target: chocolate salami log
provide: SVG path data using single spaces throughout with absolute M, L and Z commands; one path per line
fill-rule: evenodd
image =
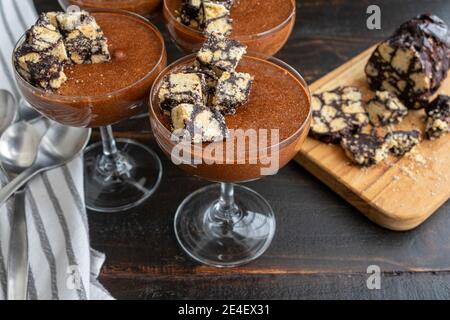
M 423 107 L 427 104 L 430 97 L 436 92 L 447 75 L 450 64 L 450 34 L 447 24 L 435 15 L 424 14 L 402 24 L 392 37 L 380 44 L 370 58 L 365 70 L 367 75 L 369 84 L 373 90 L 387 90 L 397 95 L 409 109 L 418 109 Z

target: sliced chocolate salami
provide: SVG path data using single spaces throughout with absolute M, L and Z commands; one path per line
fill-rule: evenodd
M 219 78 L 224 71 L 231 72 L 235 70 L 241 59 L 246 52 L 247 47 L 238 41 L 219 35 L 214 34 L 209 36 L 198 53 L 195 64 L 199 67 L 207 68 L 214 71 Z
M 220 141 L 227 137 L 228 132 L 223 115 L 203 105 L 185 104 L 180 104 L 171 110 L 171 118 L 174 135 L 185 139 L 188 138 L 194 143 L 211 142 Z
M 450 131 L 450 97 L 446 95 L 440 95 L 426 107 L 426 132 L 427 138 L 432 140 L 440 137 L 446 134 Z
M 26 32 L 25 41 L 14 53 L 14 62 L 16 69 L 27 82 L 34 86 L 47 90 L 54 90 L 59 88 L 67 79 L 64 70 L 65 64 L 69 62 L 62 36 L 56 26 L 55 19 L 55 13 L 43 13 L 32 27 Z
M 173 73 L 165 77 L 158 94 L 160 105 L 162 109 L 170 112 L 170 110 L 180 104 L 191 104 L 196 105 L 198 104 L 202 105 L 207 102 L 208 90 L 204 75 L 199 73 Z
M 81 12 L 58 13 L 56 17 L 60 29 L 64 36 L 65 44 L 69 57 L 74 64 L 91 64 L 102 63 L 110 61 L 111 57 L 108 49 L 107 40 L 102 30 L 92 15 L 85 11 L 79 11 Z
M 388 91 L 377 91 L 375 97 L 367 103 L 366 109 L 369 116 L 370 121 L 375 127 L 401 123 L 400 122 L 408 115 L 408 110 L 400 100 L 392 93 Z
M 216 90 L 212 100 L 212 103 L 215 108 L 223 114 L 228 115 L 235 114 L 238 107 L 243 105 L 248 102 L 253 82 L 253 78 L 250 74 L 234 72 L 230 73 L 228 72 L 224 72 L 218 81 Z
M 394 131 L 389 133 L 385 136 L 385 140 L 387 147 L 394 155 L 398 156 L 402 156 L 412 150 L 415 146 L 419 144 L 421 140 L 421 133 L 415 129 L 410 131 Z
M 368 117 L 363 106 L 361 93 L 358 89 L 351 87 L 339 87 L 331 91 L 328 91 L 313 95 L 312 102 L 312 113 L 313 119 L 310 132 L 310 136 L 327 143 L 339 143 L 343 137 L 357 132 L 363 127 L 368 124 Z
M 344 137 L 341 141 L 341 145 L 344 150 L 346 155 L 355 163 L 362 166 L 369 166 L 374 165 L 386 159 L 388 155 L 388 149 L 383 139 L 379 137 L 374 134 L 365 134 L 361 133 L 359 134 L 351 135 Z
M 232 20 L 230 15 L 230 11 L 227 6 L 221 3 L 210 1 L 204 1 L 203 6 L 202 12 L 203 16 L 203 28 L 206 35 L 215 34 L 219 34 L 225 36 L 229 36 L 233 29 L 232 24 Z
M 27 82 L 34 86 L 47 90 L 55 90 L 61 87 L 61 85 L 68 79 L 64 72 L 64 67 L 65 63 L 56 56 L 48 53 L 41 53 L 34 51 L 32 47 L 28 45 L 24 45 L 15 52 L 15 65 L 16 69 Z
M 370 87 L 374 90 L 386 90 L 396 94 L 409 109 L 419 109 L 427 105 L 429 99 L 437 90 L 447 75 L 450 64 L 450 34 L 447 24 L 436 16 L 424 14 L 402 24 L 392 37 L 378 45 L 371 57 L 365 69 Z

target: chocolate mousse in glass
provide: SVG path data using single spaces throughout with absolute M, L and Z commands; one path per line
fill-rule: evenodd
M 235 39 L 248 46 L 248 52 L 265 57 L 275 55 L 284 45 L 287 41 L 294 27 L 296 14 L 296 5 L 295 0 L 234 0 L 231 10 L 231 15 L 233 30 L 230 36 Z M 206 38 L 202 30 L 188 26 L 182 23 L 180 17 L 180 11 L 183 0 L 164 0 L 163 7 L 163 14 L 167 28 L 172 39 L 179 49 L 187 53 L 195 52 L 199 49 Z
M 161 109 L 159 92 L 167 75 L 181 72 L 193 63 L 196 55 L 189 55 L 168 66 L 156 79 L 150 94 L 150 119 L 156 140 L 165 154 L 184 170 L 194 175 L 216 183 L 198 190 L 187 197 L 178 208 L 174 224 L 176 235 L 179 243 L 186 253 L 196 261 L 215 267 L 233 267 L 247 263 L 259 257 L 268 249 L 275 232 L 275 217 L 270 205 L 263 197 L 246 187 L 235 184 L 256 180 L 265 175 L 273 175 L 297 154 L 308 133 L 311 121 L 310 96 L 308 86 L 298 72 L 280 60 L 273 58 L 267 60 L 247 55 L 242 58 L 236 71 L 248 73 L 254 77 L 252 89 L 247 103 L 239 107 L 234 115 L 225 115 L 226 124 L 229 130 L 240 129 L 245 132 L 255 130 L 258 134 L 258 144 L 247 143 L 238 151 L 238 134 L 230 134 L 225 140 L 208 143 L 187 143 L 183 149 L 183 156 L 180 152 L 180 140 L 173 136 L 170 117 Z M 262 132 L 275 132 L 279 139 L 274 141 L 270 136 L 266 144 L 262 144 Z M 206 152 L 213 146 L 217 146 L 217 150 L 224 150 L 225 158 L 218 153 Z M 186 159 L 198 159 L 198 162 L 183 162 L 181 158 Z M 227 151 L 228 145 L 232 140 L 235 145 Z
M 106 36 L 111 60 L 105 63 L 91 64 L 76 64 L 66 65 L 64 71 L 68 79 L 58 90 L 45 90 L 32 85 L 16 70 L 16 79 L 21 92 L 30 105 L 43 115 L 55 121 L 68 126 L 99 128 L 102 141 L 89 146 L 84 152 L 86 206 L 90 209 L 101 212 L 118 212 L 137 206 L 153 194 L 160 182 L 162 173 L 161 163 L 157 155 L 146 146 L 128 139 L 114 139 L 111 125 L 146 111 L 149 91 L 156 77 L 166 66 L 166 53 L 163 39 L 157 28 L 146 19 L 136 14 L 124 11 L 112 10 L 92 10 L 91 13 Z M 15 53 L 25 40 L 25 36 L 17 42 Z
M 63 9 L 66 10 L 70 5 L 74 5 L 79 7 L 83 9 L 111 9 L 131 11 L 143 16 L 149 16 L 160 8 L 161 0 L 58 0 Z

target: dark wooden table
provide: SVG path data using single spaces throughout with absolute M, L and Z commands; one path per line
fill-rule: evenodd
M 228 270 L 218 270 L 199 265 L 189 260 L 177 245 L 173 230 L 173 216 L 178 205 L 188 194 L 208 183 L 185 173 L 174 166 L 160 153 L 164 168 L 163 182 L 157 193 L 141 207 L 121 214 L 105 214 L 89 213 L 92 246 L 106 253 L 107 260 L 101 276 L 102 283 L 118 299 L 366 299 L 376 298 L 450 299 L 450 201 L 417 230 L 403 233 L 390 232 L 374 225 L 297 164 L 291 163 L 276 175 L 247 185 L 263 195 L 271 204 L 277 215 L 278 228 L 273 244 L 265 255 L 257 261 L 245 267 Z M 402 22 L 419 13 L 435 12 L 450 24 L 450 2 L 446 0 L 386 0 L 382 1 L 350 0 L 307 0 L 299 1 L 296 27 L 288 43 L 277 57 L 296 67 L 310 83 L 388 35 Z M 159 151 L 151 135 L 148 120 L 129 120 L 115 126 L 118 135 L 139 139 Z M 366 8 L 373 3 L 380 5 L 382 12 L 382 30 L 371 31 L 366 28 Z M 381 290 L 368 290 L 366 284 L 368 276 L 366 270 L 369 265 L 377 265 L 382 269 Z M 156 17 L 155 22 L 165 34 L 170 62 L 182 56 L 170 42 L 162 22 Z M 36 0 L 39 10 L 57 9 L 55 0 Z

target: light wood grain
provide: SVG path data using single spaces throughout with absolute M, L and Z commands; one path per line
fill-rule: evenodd
M 391 230 L 403 231 L 413 229 L 422 223 L 450 198 L 450 134 L 440 139 L 433 141 L 425 140 L 416 148 L 414 153 L 401 158 L 391 157 L 385 162 L 370 168 L 361 168 L 350 163 L 339 146 L 325 144 L 312 139 L 308 138 L 295 160 L 346 200 L 358 209 L 374 222 Z M 372 47 L 312 84 L 310 88 L 313 93 L 332 89 L 338 86 L 355 86 L 361 89 L 366 100 L 374 95 L 368 87 L 364 72 L 364 67 L 374 48 Z M 424 112 L 420 111 L 411 111 L 407 118 L 394 129 L 408 129 L 417 128 L 424 132 L 423 120 Z M 440 93 L 450 93 L 450 76 L 442 86 Z M 386 129 L 381 129 L 379 133 L 384 134 Z

